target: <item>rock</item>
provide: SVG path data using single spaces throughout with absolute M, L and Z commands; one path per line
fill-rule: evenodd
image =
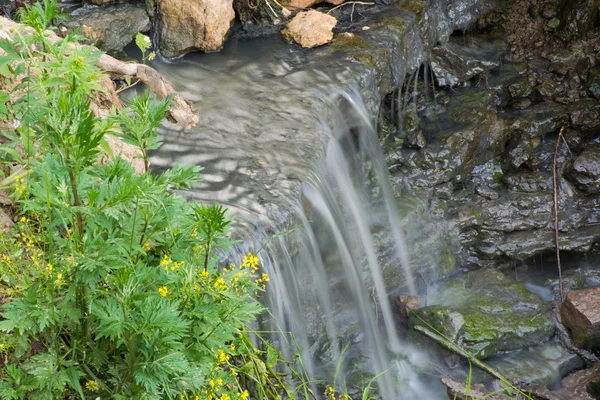
M 590 136 L 593 136 L 600 132 L 600 102 L 595 100 L 585 100 L 569 103 L 568 109 L 571 126 L 575 129 L 579 129 L 584 133 Z
M 511 102 L 511 106 L 516 109 L 525 109 L 529 107 L 532 103 L 530 99 L 526 97 L 522 98 L 517 98 L 512 101 Z
M 403 294 L 396 297 L 395 300 L 396 305 L 400 311 L 400 315 L 404 317 L 409 317 L 414 310 L 421 308 L 421 304 L 420 300 L 418 296 L 414 296 Z
M 549 398 L 552 400 L 556 399 L 563 400 L 596 400 L 599 398 L 596 391 L 595 391 L 600 369 L 600 364 L 588 369 L 578 371 L 561 380 L 561 389 L 548 393 L 553 394 L 557 397 Z
M 467 43 L 463 38 L 452 36 L 446 44 L 434 47 L 432 51 L 430 62 L 439 86 L 444 86 L 453 87 L 460 83 L 468 80 L 481 73 L 500 66 L 500 58 L 503 50 L 502 45 L 495 41 L 491 41 L 475 36 L 470 37 Z
M 118 137 L 106 134 L 105 139 L 112 152 L 112 156 L 106 156 L 100 161 L 104 162 L 108 161 L 118 156 L 130 162 L 132 166 L 138 174 L 142 174 L 145 172 L 145 168 L 140 148 L 136 146 L 125 142 Z
M 560 128 L 568 123 L 568 114 L 566 109 L 562 106 L 558 104 L 549 102 L 545 102 L 530 106 L 530 107 L 524 110 L 508 114 L 506 118 L 508 124 L 511 130 L 521 132 L 527 134 L 530 138 L 539 137 L 552 132 L 558 131 Z
M 599 16 L 597 0 L 569 0 L 567 1 L 563 1 L 563 7 L 560 13 L 561 27 L 561 35 L 568 40 L 571 40 L 581 38 L 591 30 L 598 26 L 598 16 Z
M 286 40 L 292 40 L 302 47 L 311 48 L 323 45 L 332 40 L 333 36 L 333 29 L 337 22 L 336 18 L 330 15 L 313 10 L 299 13 L 287 23 L 286 28 L 281 33 Z
M 235 17 L 232 0 L 200 0 L 196 1 L 180 0 L 162 0 L 157 7 L 160 15 L 158 27 L 159 35 L 159 48 L 162 55 L 168 58 L 178 58 L 191 51 L 199 50 L 207 52 L 220 50 L 223 44 Z
M 4 232 L 8 233 L 14 224 L 12 218 L 8 215 L 4 209 L 0 208 L 0 232 Z
M 501 393 L 490 393 L 482 384 L 472 384 L 468 386 L 464 382 L 449 378 L 442 378 L 441 381 L 447 388 L 448 398 L 455 400 L 487 399 L 490 400 L 509 400 L 511 398 Z
M 559 382 L 560 378 L 577 369 L 583 368 L 584 364 L 583 360 L 575 354 L 570 352 L 556 340 L 554 340 L 514 353 L 501 356 L 499 359 L 488 361 L 487 365 L 501 372 L 510 379 L 514 379 L 520 382 L 531 383 L 536 383 L 551 386 Z
M 539 172 L 519 172 L 521 173 L 509 174 L 504 174 L 503 181 L 510 191 L 531 193 L 544 192 L 550 188 L 549 179 L 548 177 L 544 176 Z
M 520 98 L 529 96 L 533 92 L 535 85 L 535 79 L 531 76 L 523 76 L 518 78 L 508 85 L 508 90 L 512 98 Z
M 588 194 L 596 194 L 600 193 L 600 144 L 594 144 L 586 148 L 575 160 L 572 167 L 568 172 L 567 177 L 581 190 Z
M 492 200 L 498 199 L 499 195 L 496 191 L 486 186 L 477 186 L 475 190 L 476 190 L 477 194 L 487 199 Z
M 406 147 L 413 148 L 424 148 L 426 145 L 426 140 L 424 136 L 422 131 L 409 131 L 407 134 L 407 138 L 405 142 L 403 143 Z
M 72 17 L 61 24 L 70 32 L 81 27 L 81 32 L 87 39 L 89 43 L 96 46 L 109 53 L 118 53 L 122 51 L 124 47 L 131 43 L 139 32 L 148 32 L 151 28 L 151 23 L 145 8 L 125 3 L 122 4 L 111 5 L 104 7 L 82 8 L 73 12 Z
M 551 317 L 549 304 L 542 301 L 538 297 L 497 270 L 493 269 L 481 269 L 444 283 L 438 290 L 431 295 L 433 305 L 422 308 L 416 311 L 409 321 L 411 327 L 423 324 L 422 320 L 478 358 L 484 359 L 503 352 L 518 349 L 540 343 L 549 339 L 554 332 L 555 327 Z
M 588 91 L 595 99 L 600 100 L 600 67 L 597 67 L 590 70 L 588 82 Z
M 600 347 L 600 288 L 592 288 L 588 289 L 570 291 L 561 306 L 560 312 L 563 324 L 570 329 L 574 345 L 581 348 L 592 349 L 596 349 Z

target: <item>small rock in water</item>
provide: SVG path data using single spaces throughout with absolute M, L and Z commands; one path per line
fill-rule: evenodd
M 569 292 L 561 307 L 561 315 L 563 324 L 571 330 L 573 342 L 575 346 L 582 348 L 592 349 L 600 347 L 600 288 L 577 290 Z
M 516 109 L 525 109 L 529 107 L 532 103 L 530 99 L 526 97 L 522 98 L 518 98 L 514 99 L 511 103 L 512 107 Z
M 404 143 L 405 147 L 416 148 L 422 148 L 426 146 L 426 140 L 422 131 L 410 131 L 407 135 L 407 139 Z
M 477 186 L 475 190 L 481 196 L 490 200 L 498 199 L 499 198 L 499 194 L 494 190 L 486 186 Z
M 327 43 L 333 39 L 333 29 L 337 23 L 336 18 L 327 14 L 314 10 L 299 13 L 287 23 L 286 27 L 281 33 L 286 40 L 292 40 L 304 48 L 311 48 L 323 45 Z
M 399 309 L 401 315 L 405 317 L 409 317 L 412 311 L 421 308 L 421 304 L 420 300 L 418 296 L 414 296 L 403 294 L 395 297 L 395 302 Z

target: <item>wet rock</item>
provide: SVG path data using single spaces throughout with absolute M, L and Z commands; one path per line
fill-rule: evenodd
M 283 37 L 288 40 L 292 40 L 302 47 L 309 48 L 320 46 L 325 44 L 332 40 L 333 36 L 332 30 L 335 26 L 337 22 L 336 18 L 330 15 L 314 10 L 298 13 L 294 18 L 287 23 L 286 27 L 282 32 Z
M 563 323 L 571 332 L 574 345 L 581 348 L 592 349 L 596 349 L 600 347 L 600 288 L 592 288 L 588 289 L 570 291 L 561 306 L 560 312 Z
M 591 70 L 588 82 L 588 91 L 595 99 L 600 100 L 600 68 L 596 67 Z
M 403 294 L 396 297 L 395 300 L 396 305 L 398 308 L 401 316 L 405 317 L 409 317 L 414 310 L 421 308 L 421 302 L 418 296 L 414 296 Z
M 442 285 L 432 296 L 432 305 L 419 309 L 409 321 L 411 327 L 421 324 L 423 320 L 450 339 L 478 358 L 484 359 L 505 351 L 513 350 L 540 343 L 550 338 L 554 332 L 554 325 L 551 318 L 549 305 L 540 300 L 537 296 L 495 269 L 481 269 L 449 281 Z
M 595 100 L 583 100 L 585 101 L 580 101 L 569 104 L 569 116 L 572 128 L 583 130 L 581 131 L 589 135 L 594 135 L 600 131 L 600 102 Z
M 520 136 L 513 136 L 510 141 L 503 156 L 502 160 L 503 169 L 506 171 L 517 170 L 522 167 L 525 166 L 531 169 L 535 169 L 539 166 L 540 162 L 535 153 L 533 143 L 527 136 L 524 138 Z M 514 177 L 509 179 L 514 180 Z
M 543 175 L 539 172 L 521 172 L 523 173 L 509 174 L 504 175 L 503 180 L 507 187 L 510 191 L 531 193 L 544 192 L 549 190 L 549 180 L 550 178 Z
M 508 85 L 508 90 L 512 98 L 520 98 L 529 96 L 533 92 L 536 82 L 534 76 L 523 76 L 518 78 L 514 81 Z
M 511 398 L 501 393 L 492 394 L 486 389 L 484 385 L 478 384 L 472 384 L 467 386 L 465 382 L 464 382 L 449 378 L 442 378 L 441 382 L 446 386 L 449 399 L 458 400 L 469 400 L 475 398 L 483 398 L 491 400 L 509 400 Z
M 588 194 L 595 194 L 600 193 L 600 144 L 595 144 L 586 148 L 575 160 L 571 169 L 568 174 L 568 176 L 575 185 L 581 190 Z
M 151 27 L 150 20 L 145 8 L 125 3 L 123 4 L 106 6 L 106 7 L 83 8 L 75 11 L 69 19 L 61 24 L 70 32 L 78 28 L 80 28 L 83 35 L 87 38 L 88 42 L 109 53 L 117 53 L 123 50 L 123 48 L 133 41 L 137 33 L 142 32 L 148 32 Z
M 538 78 L 538 85 L 536 88 L 537 91 L 542 98 L 547 101 L 555 100 L 560 97 L 564 95 L 565 90 L 564 86 L 559 83 L 554 79 L 549 76 L 545 75 Z
M 477 186 L 475 190 L 476 190 L 477 194 L 478 194 L 483 197 L 490 200 L 498 199 L 499 195 L 496 191 L 486 186 Z
M 587 33 L 595 28 L 598 24 L 598 3 L 594 0 L 571 0 L 567 1 L 562 1 L 563 7 L 560 13 L 561 25 L 561 35 L 566 39 L 571 40 L 581 38 Z
M 405 147 L 416 148 L 422 148 L 426 146 L 426 140 L 424 136 L 422 131 L 411 131 L 407 133 L 407 138 L 404 143 Z
M 468 80 L 481 73 L 500 66 L 500 59 L 503 49 L 497 42 L 490 41 L 485 38 L 480 38 L 475 36 L 470 38 L 465 42 L 464 38 L 454 37 L 450 37 L 448 43 L 433 48 L 430 62 L 439 86 L 446 86 L 453 87 L 460 83 Z
M 524 110 L 517 112 L 508 114 L 506 118 L 508 124 L 511 129 L 525 133 L 531 138 L 535 137 L 539 137 L 552 132 L 558 131 L 560 128 L 568 123 L 568 117 L 567 110 L 561 105 L 549 102 L 544 102 L 532 106 Z
M 158 27 L 159 35 L 159 48 L 162 55 L 168 58 L 177 58 L 189 52 L 199 50 L 207 52 L 219 50 L 223 44 L 235 17 L 232 0 L 200 0 L 196 1 L 182 0 L 162 0 L 158 5 L 158 11 L 160 15 Z
M 555 240 L 554 233 L 551 229 L 545 230 L 526 231 L 505 233 L 502 237 L 494 237 L 492 241 L 478 245 L 478 251 L 483 254 L 492 259 L 499 259 L 506 258 L 520 260 L 528 259 L 538 254 L 555 250 Z M 559 235 L 559 246 L 561 250 L 579 252 L 585 253 L 591 249 L 592 244 L 600 239 L 600 229 L 596 226 L 589 226 L 570 232 Z
M 528 348 L 513 354 L 509 354 L 493 360 L 488 361 L 487 364 L 497 370 L 501 372 L 506 376 L 520 382 L 531 383 L 536 383 L 550 386 L 558 382 L 560 378 L 577 369 L 584 368 L 584 361 L 578 356 L 570 352 L 554 339 L 552 341 Z
M 513 108 L 520 109 L 525 109 L 529 107 L 532 103 L 530 99 L 525 97 L 526 98 L 517 98 L 512 101 L 511 100 L 511 105 Z

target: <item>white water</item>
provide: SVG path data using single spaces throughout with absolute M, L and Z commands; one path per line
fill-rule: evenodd
M 404 277 L 403 292 L 414 294 L 415 290 L 408 254 L 400 228 L 398 212 L 376 133 L 367 111 L 358 94 L 339 92 L 326 100 L 329 123 L 322 127 L 329 137 L 325 155 L 302 188 L 302 197 L 295 206 L 300 222 L 295 234 L 301 236 L 301 243 L 291 256 L 290 245 L 283 237 L 268 247 L 268 253 L 261 257 L 264 267 L 272 279 L 267 291 L 269 308 L 276 320 L 270 330 L 284 332 L 276 341 L 286 357 L 290 357 L 299 350 L 310 378 L 333 383 L 335 365 L 343 357 L 341 368 L 337 374 L 337 385 L 340 390 L 347 386 L 346 375 L 355 383 L 360 377 L 347 365 L 356 362 L 367 362 L 373 375 L 381 374 L 376 382 L 382 399 L 411 399 L 428 392 L 421 386 L 411 365 L 420 362 L 419 354 L 404 346 L 397 333 L 397 323 L 394 319 L 389 291 L 396 288 L 387 287 L 378 255 L 377 239 L 371 231 L 384 229 L 391 238 L 399 264 L 390 273 Z M 323 357 L 321 347 L 326 347 L 328 357 Z M 348 346 L 343 354 L 344 344 Z

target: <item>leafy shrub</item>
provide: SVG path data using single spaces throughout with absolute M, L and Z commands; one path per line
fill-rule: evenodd
M 23 17 L 38 33 L 31 38 L 16 33 L 16 42 L 1 41 L 0 46 L 7 54 L 0 58 L 0 74 L 5 81 L 26 75 L 11 91 L 22 96 L 0 112 L 3 119 L 15 119 L 19 135 L 8 135 L 13 143 L 0 149 L 22 163 L 20 167 L 10 161 L 11 179 L 5 179 L 21 214 L 13 233 L 0 235 L 0 289 L 4 297 L 0 325 L 0 353 L 5 363 L 0 371 L 0 399 L 112 398 L 117 399 L 147 399 L 168 398 L 233 400 L 248 398 L 248 390 L 240 386 L 238 376 L 254 373 L 246 361 L 251 354 L 257 354 L 244 328 L 263 309 L 256 298 L 269 278 L 259 274 L 258 258 L 249 253 L 241 265 L 218 270 L 215 250 L 227 246 L 224 238 L 229 222 L 222 207 L 188 203 L 177 192 L 198 181 L 199 167 L 177 166 L 156 176 L 149 173 L 147 151 L 159 145 L 156 129 L 168 109 L 169 99 L 159 102 L 147 93 L 133 100 L 128 108 L 103 120 L 96 117 L 90 107 L 103 75 L 94 62 L 100 53 L 73 45 L 79 37 L 73 34 L 52 44 L 43 33 L 55 14 L 38 4 Z M 101 164 L 106 135 L 116 135 L 141 149 L 147 172 L 138 176 L 129 162 L 118 157 Z M 268 386 L 269 377 L 259 383 Z

